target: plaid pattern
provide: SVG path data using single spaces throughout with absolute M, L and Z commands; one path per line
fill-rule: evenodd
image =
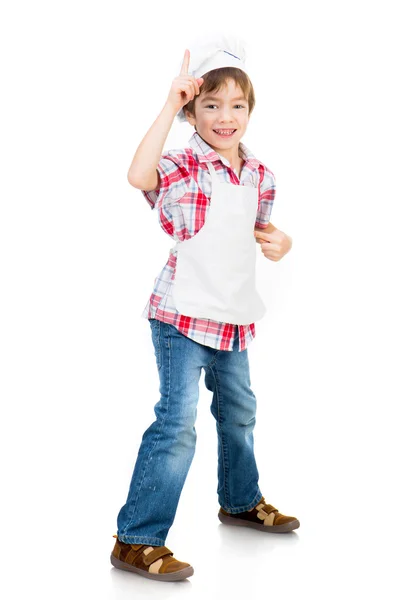
M 258 211 L 255 227 L 266 228 L 270 220 L 276 190 L 274 174 L 261 162 L 252 153 L 241 141 L 239 145 L 241 157 L 246 161 L 243 166 L 240 181 L 227 159 L 216 152 L 195 131 L 189 141 L 189 147 L 181 149 L 174 149 L 162 154 L 157 169 L 160 175 L 160 189 L 148 191 L 141 190 L 152 210 L 156 208 L 160 225 L 165 232 L 176 242 L 191 238 L 201 229 L 204 223 L 211 196 L 211 177 L 205 162 L 210 161 L 214 164 L 219 180 L 237 185 L 241 184 L 259 187 Z M 199 343 L 220 350 L 232 350 L 234 340 L 239 327 L 239 351 L 244 351 L 255 336 L 255 323 L 244 325 L 229 324 L 209 319 L 195 318 L 182 315 L 175 308 L 171 298 L 172 281 L 174 277 L 177 253 L 171 251 L 167 262 L 154 281 L 153 291 L 141 316 L 148 319 L 153 318 L 172 324 L 184 335 Z

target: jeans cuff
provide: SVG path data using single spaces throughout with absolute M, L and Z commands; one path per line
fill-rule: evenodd
M 117 538 L 122 542 L 128 544 L 134 544 L 157 545 L 164 546 L 166 542 L 159 538 L 153 537 L 140 536 L 128 535 L 117 534 Z
M 232 507 L 222 506 L 223 509 L 227 512 L 233 514 L 244 512 L 248 511 L 255 507 L 260 501 L 263 495 L 262 494 L 260 490 L 259 490 L 256 495 L 253 501 L 251 502 L 247 505 L 238 507 Z

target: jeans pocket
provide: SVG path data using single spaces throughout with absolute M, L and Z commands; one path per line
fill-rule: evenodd
M 162 360 L 161 337 L 161 330 L 160 321 L 156 319 L 149 319 L 151 330 L 152 340 L 154 348 L 154 352 L 156 359 L 157 369 L 160 370 L 162 366 Z

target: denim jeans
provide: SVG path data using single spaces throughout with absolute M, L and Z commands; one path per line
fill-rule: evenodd
M 201 370 L 205 370 L 205 386 L 214 393 L 210 409 L 215 419 L 218 438 L 218 483 L 217 490 L 219 505 L 232 514 L 252 509 L 263 497 L 258 484 L 258 472 L 254 454 L 253 430 L 256 420 L 256 398 L 250 387 L 250 377 L 247 350 L 238 352 L 238 335 L 235 340 L 232 351 L 223 351 L 200 344 L 183 335 L 173 325 L 154 319 L 149 319 L 160 384 L 159 388 L 160 398 L 154 407 L 156 419 L 143 434 L 130 485 L 127 500 L 117 516 L 117 536 L 123 543 L 138 544 L 165 545 L 166 536 L 174 520 L 181 492 L 194 456 L 197 436 L 195 427 Z

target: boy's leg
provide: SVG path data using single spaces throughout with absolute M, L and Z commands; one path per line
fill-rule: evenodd
M 258 483 L 259 476 L 254 454 L 254 446 L 253 431 L 256 420 L 256 398 L 251 388 L 248 357 L 247 350 L 238 352 L 238 339 L 236 339 L 232 351 L 220 351 L 212 364 L 205 368 L 205 383 L 207 388 L 213 392 L 211 411 L 215 418 L 218 437 L 218 486 L 217 490 L 219 503 L 227 512 L 237 513 L 249 510 L 258 504 L 262 496 Z
M 180 495 L 195 452 L 196 436 L 195 426 L 201 369 L 211 358 L 208 347 L 200 345 L 182 334 L 172 325 L 151 318 L 150 324 L 160 382 L 160 399 L 154 408 L 157 419 L 150 425 L 143 435 L 132 477 L 126 503 L 121 509 L 117 517 L 118 537 L 123 543 L 138 544 L 165 545 L 165 539 L 174 519 Z

